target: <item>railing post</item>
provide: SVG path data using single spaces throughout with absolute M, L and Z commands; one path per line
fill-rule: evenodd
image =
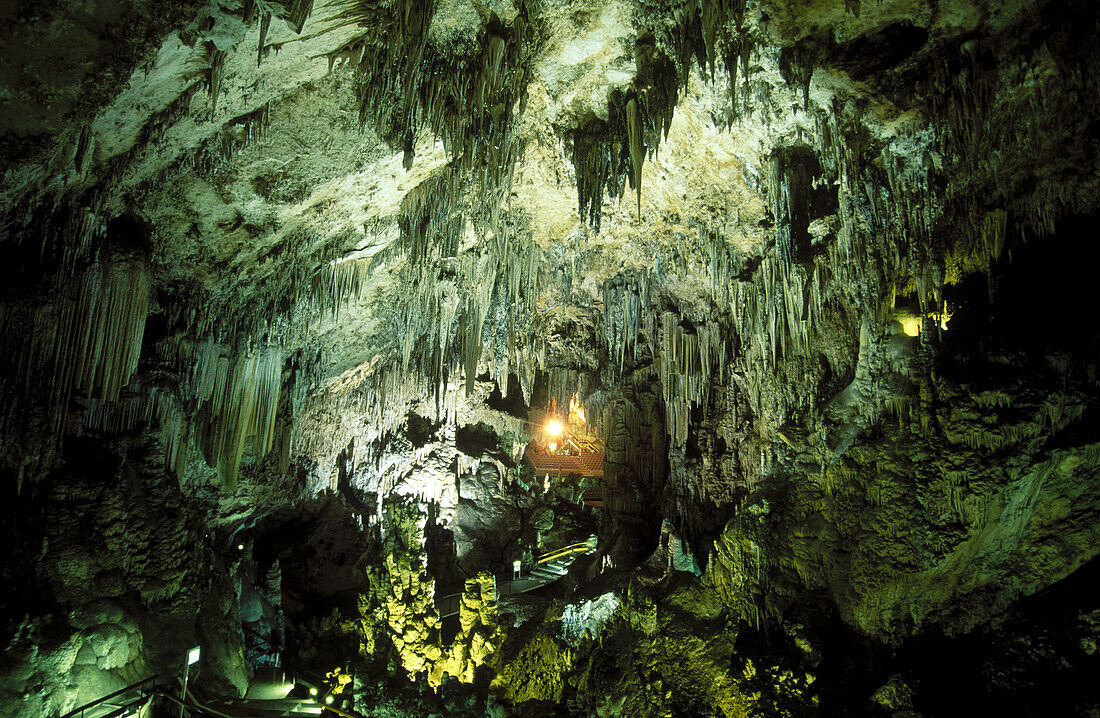
M 187 687 L 189 675 L 189 669 L 190 663 L 187 663 L 185 667 L 185 672 L 181 697 L 180 714 L 180 718 L 184 718 L 185 704 L 187 691 Z

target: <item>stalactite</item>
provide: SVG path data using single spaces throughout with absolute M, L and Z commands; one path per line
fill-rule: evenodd
M 645 158 L 645 146 L 643 140 L 643 128 L 638 106 L 637 98 L 629 98 L 626 105 L 627 142 L 631 164 L 631 183 L 637 194 L 637 208 L 640 215 L 641 209 L 641 189 L 642 166 Z
M 448 165 L 410 192 L 403 201 L 399 221 L 402 237 L 387 252 L 376 254 L 367 272 L 401 255 L 407 259 L 401 266 L 402 284 L 409 288 L 394 319 L 394 337 L 402 371 L 429 377 L 435 387 L 443 385 L 445 376 L 463 376 L 469 392 L 484 360 L 491 377 L 505 386 L 511 366 L 523 364 L 521 356 L 530 350 L 517 340 L 516 321 L 530 321 L 538 280 L 538 250 L 529 236 L 499 215 L 495 206 L 472 210 L 461 189 L 463 185 L 453 165 Z M 460 253 L 462 245 L 474 248 Z
M 733 116 L 737 115 L 737 82 L 739 73 L 745 82 L 748 95 L 749 63 L 755 43 L 744 27 L 744 0 L 721 0 L 714 2 L 699 0 L 682 5 L 676 12 L 675 30 L 670 31 L 655 20 L 656 34 L 642 31 L 635 42 L 636 75 L 626 91 L 614 90 L 608 95 L 608 121 L 591 116 L 584 119 L 572 133 L 572 157 L 576 179 L 579 216 L 598 233 L 601 223 L 604 192 L 613 200 L 621 197 L 625 180 L 636 191 L 638 212 L 641 212 L 642 169 L 648 152 L 656 152 L 662 139 L 667 137 L 681 86 L 686 89 L 693 61 L 698 64 L 700 71 L 713 77 L 719 54 L 723 58 L 730 81 Z
M 860 313 L 880 323 L 892 318 L 892 303 L 881 299 L 907 260 L 915 236 L 918 244 L 928 246 L 938 214 L 927 156 L 913 155 L 913 141 L 929 150 L 930 135 L 922 135 L 905 146 L 890 142 L 873 150 L 881 155 L 874 161 L 886 170 L 868 170 L 872 150 L 862 127 L 839 111 L 833 117 L 821 112 L 820 134 L 795 154 L 774 156 L 768 194 L 776 221 L 777 247 L 752 265 L 743 267 L 723 249 L 721 237 L 708 238 L 700 229 L 700 243 L 709 244 L 711 295 L 720 316 L 729 316 L 727 328 L 706 327 L 710 337 L 721 337 L 717 355 L 712 349 L 708 366 L 721 365 L 721 374 L 732 378 L 763 426 L 780 426 L 788 417 L 812 407 L 812 398 L 777 391 L 777 371 L 803 371 L 805 357 L 811 355 L 830 301 L 854 303 Z M 701 332 L 693 340 L 680 337 L 695 321 L 678 320 L 684 327 L 662 316 L 664 274 L 675 274 L 678 268 L 663 261 L 647 281 L 640 281 L 627 274 L 604 285 L 604 330 L 608 359 L 618 377 L 633 372 L 651 360 L 662 388 L 669 438 L 674 445 L 685 439 L 694 407 L 705 411 L 709 401 L 703 365 L 694 363 L 696 373 L 680 374 L 675 363 L 706 353 L 689 342 L 706 343 Z M 890 410 L 886 393 L 867 386 L 866 410 L 871 417 Z M 943 275 L 934 271 L 922 279 L 930 302 L 942 295 Z M 824 213 L 835 228 L 827 235 L 809 235 L 809 220 Z M 883 234 L 884 256 L 871 251 L 867 231 Z M 900 208 L 906 220 L 898 226 L 891 220 Z M 851 287 L 859 287 L 858 296 L 851 296 Z
M 167 466 L 181 476 L 189 450 L 188 442 L 192 440 L 209 466 L 217 468 L 222 484 L 230 491 L 235 490 L 239 466 L 246 447 L 259 458 L 277 451 L 282 464 L 292 433 L 285 428 L 277 431 L 283 389 L 285 357 L 281 347 L 270 345 L 247 347 L 237 351 L 210 338 L 197 345 L 185 340 L 179 341 L 175 351 L 177 365 L 188 377 L 176 398 L 163 398 L 158 410 Z
M 429 41 L 429 29 L 437 4 L 402 0 L 391 11 L 381 10 L 369 0 L 345 0 L 337 22 L 362 28 L 363 32 L 330 54 L 330 66 L 348 66 L 355 72 L 360 88 L 362 120 L 371 120 L 381 133 L 403 145 L 406 167 L 411 167 L 416 134 L 423 122 L 440 138 L 460 173 L 475 177 L 483 194 L 494 194 L 509 184 L 519 149 L 513 138 L 512 115 L 524 101 L 530 71 L 527 66 L 537 41 L 524 3 L 510 24 L 505 24 L 494 12 L 488 12 L 479 36 L 480 51 L 464 57 L 444 57 Z
M 370 259 L 353 257 L 329 262 L 316 273 L 311 280 L 309 302 L 311 310 L 320 313 L 329 313 L 334 317 L 339 318 L 341 309 L 347 304 L 360 296 L 371 273 L 374 262 Z
M 136 370 L 140 356 L 146 318 L 149 311 L 150 285 L 144 262 L 134 261 L 112 264 L 103 272 L 92 272 L 83 285 L 78 312 L 83 318 L 83 331 L 77 338 L 78 342 L 75 346 L 73 384 L 76 389 L 90 395 L 95 392 L 108 401 L 117 399 L 120 391 Z
M 301 33 L 307 20 L 312 12 L 314 4 L 314 0 L 282 0 L 281 4 L 284 9 L 283 15 L 289 27 L 296 33 Z
M 578 194 L 578 209 L 581 219 L 587 222 L 598 232 L 601 224 L 603 199 L 605 188 L 612 197 L 621 196 L 624 179 L 627 173 L 624 159 L 618 145 L 609 139 L 613 132 L 605 122 L 593 116 L 573 132 L 573 150 L 572 155 Z
M 608 121 L 590 115 L 572 134 L 573 153 L 572 157 L 577 185 L 580 217 L 598 232 L 600 228 L 604 193 L 614 200 L 620 198 L 627 182 L 637 192 L 638 212 L 641 207 L 642 171 L 647 152 L 656 150 L 662 137 L 667 136 L 678 95 L 675 71 L 670 61 L 654 48 L 652 36 L 640 37 L 635 52 L 638 72 L 630 88 L 626 92 L 615 89 L 608 96 Z
M 34 440 L 44 446 L 38 465 L 28 467 L 31 473 L 47 466 L 61 438 L 70 398 L 75 391 L 97 402 L 115 402 L 135 372 L 140 357 L 150 299 L 150 285 L 145 262 L 138 257 L 105 258 L 80 274 L 75 284 L 62 284 L 56 294 L 34 308 L 22 304 L 0 305 L 0 325 L 8 339 L 3 346 L 0 366 L 6 367 L 0 389 L 10 399 L 0 420 L 0 435 L 30 440 L 30 434 L 40 433 Z M 99 416 L 106 417 L 113 409 L 100 409 Z M 26 457 L 11 457 L 25 467 Z
M 157 411 L 161 440 L 165 453 L 165 467 L 179 477 L 184 476 L 188 457 L 188 433 L 189 425 L 182 407 L 178 402 L 162 396 Z
M 82 430 L 115 435 L 131 431 L 140 426 L 152 424 L 158 417 L 161 399 L 157 390 L 153 388 L 130 396 L 125 396 L 113 401 L 91 398 L 84 401 L 85 407 Z
M 21 255 L 26 258 L 20 266 L 11 269 L 30 276 L 57 273 L 56 281 L 63 284 L 68 282 L 78 271 L 93 261 L 105 235 L 106 223 L 100 211 L 104 200 L 98 191 L 90 191 L 75 197 L 62 191 L 24 197 L 14 204 L 0 223 L 0 242 L 31 249 Z M 76 171 L 75 164 L 69 168 Z
M 265 10 L 260 10 L 260 22 L 259 35 L 257 49 L 257 66 L 262 65 L 262 61 L 265 53 L 265 49 L 266 38 L 270 29 L 271 13 Z
M 404 423 L 411 408 L 424 397 L 433 395 L 439 388 L 424 374 L 403 371 L 396 356 L 378 358 L 369 366 L 361 367 L 330 383 L 308 397 L 302 411 L 304 427 L 296 436 L 296 450 L 318 456 L 330 455 L 332 447 L 347 442 L 347 438 L 332 426 L 331 421 L 310 419 L 314 410 L 340 417 L 371 417 L 367 433 L 356 440 L 365 445 L 394 432 Z M 456 407 L 457 390 L 448 388 L 441 392 L 441 400 L 435 420 L 442 421 L 453 418 Z
M 603 289 L 605 333 L 607 352 L 620 376 L 629 357 L 632 365 L 639 360 L 637 340 L 640 334 L 652 338 L 652 320 L 651 295 L 653 291 L 652 276 L 644 273 L 631 276 L 623 276 L 619 280 L 606 283 Z
M 206 42 L 206 49 L 209 65 L 206 83 L 210 98 L 210 107 L 212 116 L 216 114 L 218 97 L 221 91 L 221 86 L 227 52 L 217 48 L 213 42 Z
M 203 143 L 186 161 L 187 165 L 194 168 L 200 175 L 209 176 L 216 170 L 227 166 L 236 155 L 248 147 L 261 141 L 270 121 L 270 104 L 266 103 L 257 108 L 225 122 L 219 131 Z
M 725 331 L 703 324 L 686 331 L 680 316 L 672 312 L 663 312 L 660 321 L 660 337 L 657 354 L 658 376 L 662 389 L 666 416 L 665 425 L 673 446 L 682 446 L 687 439 L 692 407 L 706 408 L 710 400 L 709 392 L 713 381 L 723 382 L 724 378 L 719 372 L 725 363 L 726 349 Z
M 738 113 L 738 99 L 737 86 L 739 77 L 745 84 L 744 96 L 748 96 L 750 74 L 749 61 L 756 43 L 745 24 L 745 0 L 695 0 L 681 5 L 675 12 L 675 22 L 670 29 L 664 30 L 659 23 L 654 22 L 661 42 L 675 60 L 679 74 L 679 85 L 686 88 L 693 61 L 699 67 L 700 73 L 713 80 L 720 57 L 730 80 L 731 108 L 735 117 Z
M 412 189 L 402 200 L 399 221 L 401 232 L 401 249 L 409 255 L 414 264 L 420 264 L 430 260 L 455 257 L 467 229 L 467 215 L 463 212 L 462 191 L 462 177 L 454 167 L 446 167 Z

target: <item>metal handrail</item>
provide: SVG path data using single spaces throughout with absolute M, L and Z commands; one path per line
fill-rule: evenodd
M 436 598 L 437 601 L 443 601 L 454 598 L 463 596 L 465 592 L 463 590 L 462 592 L 458 592 L 441 596 Z
M 157 678 L 156 673 L 110 694 L 73 709 L 59 718 L 72 718 L 75 716 L 83 716 L 84 711 L 104 703 L 114 698 L 139 688 L 147 683 L 154 683 Z
M 352 712 L 345 709 L 338 708 L 335 706 L 327 704 L 320 704 L 322 709 L 335 713 L 345 718 L 365 718 L 360 714 Z
M 260 645 L 266 645 L 267 647 L 271 647 L 270 638 L 265 636 L 250 626 L 245 623 L 242 623 L 242 632 L 251 635 L 256 638 Z
M 582 542 L 573 544 L 539 556 L 536 560 L 536 565 L 547 563 L 557 558 L 568 555 L 574 555 L 587 552 L 592 549 L 591 539 Z M 435 600 L 441 601 L 464 595 L 465 591 L 461 591 L 439 597 Z
M 536 566 L 541 566 L 558 558 L 588 553 L 595 548 L 594 543 L 595 538 L 594 536 L 585 541 L 566 546 L 551 552 L 539 556 L 536 560 Z M 452 600 L 457 599 L 464 595 L 466 591 L 462 591 L 435 597 L 435 604 L 441 608 L 445 608 L 445 605 L 440 606 Z M 508 579 L 509 585 L 512 579 Z
M 156 691 L 154 694 L 166 699 L 185 709 L 193 715 L 197 709 L 199 713 L 213 715 L 219 718 L 234 718 L 234 717 L 200 704 L 193 696 L 189 696 L 192 705 L 189 705 L 178 697 L 163 691 Z
M 587 539 L 586 541 L 564 547 L 538 557 L 536 564 L 540 565 L 561 557 L 581 553 L 585 553 L 591 549 L 591 542 Z

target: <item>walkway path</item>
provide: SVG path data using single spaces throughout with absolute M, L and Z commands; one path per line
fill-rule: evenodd
M 161 684 L 155 675 L 66 713 L 62 718 L 129 718 L 133 716 L 147 716 L 151 700 L 158 697 L 169 705 L 169 714 L 174 715 L 183 708 L 179 714 L 189 718 L 276 718 L 293 717 L 304 718 L 322 715 L 324 708 L 316 700 L 291 698 L 287 697 L 293 685 L 281 677 L 254 681 L 246 698 L 202 701 L 189 694 L 184 702 L 180 698 L 181 686 Z M 333 717 L 338 712 L 345 716 L 350 714 L 343 711 L 332 711 Z
M 314 699 L 297 699 L 287 697 L 293 685 L 284 678 L 280 669 L 259 670 L 245 698 L 223 700 L 201 704 L 191 696 L 187 696 L 185 714 L 191 716 L 209 716 L 213 718 L 268 718 L 294 716 L 318 716 L 327 709 L 334 715 L 353 716 L 357 714 L 322 705 Z M 140 714 L 153 697 L 159 696 L 180 707 L 179 686 L 164 686 L 154 675 L 142 681 L 66 713 L 62 718 L 120 718 Z M 596 549 L 596 537 L 592 536 L 587 541 L 566 546 L 538 557 L 535 568 L 515 578 L 507 575 L 495 577 L 496 599 L 532 591 L 554 583 L 567 573 L 570 565 L 579 556 L 593 553 Z M 441 619 L 458 615 L 463 593 L 452 593 L 435 599 Z
M 158 691 L 156 676 L 151 676 L 143 680 L 89 703 L 76 708 L 65 714 L 61 718 L 115 718 L 137 712 L 148 703 L 152 695 Z
M 593 553 L 596 548 L 596 537 L 592 536 L 587 541 L 570 545 L 542 555 L 536 561 L 536 567 L 527 573 L 515 579 L 510 575 L 495 576 L 496 596 L 498 600 L 506 596 L 524 593 L 538 589 L 554 583 L 566 574 L 570 565 L 579 556 Z M 462 592 L 436 597 L 436 605 L 441 619 L 457 615 L 460 609 Z

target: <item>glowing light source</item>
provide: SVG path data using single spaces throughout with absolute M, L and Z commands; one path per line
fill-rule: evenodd
M 244 544 L 238 544 L 238 550 L 239 550 L 243 551 L 245 548 Z
M 548 445 L 549 450 L 552 452 L 557 450 L 558 446 L 556 442 L 550 442 Z
M 331 693 L 325 697 L 325 703 L 330 705 L 333 703 L 334 699 Z
M 555 419 L 551 419 L 547 424 L 546 428 L 549 434 L 553 436 L 557 436 L 561 434 L 563 430 L 563 426 L 559 421 Z
M 309 692 L 311 696 L 315 696 L 319 693 L 316 687 L 309 687 Z

